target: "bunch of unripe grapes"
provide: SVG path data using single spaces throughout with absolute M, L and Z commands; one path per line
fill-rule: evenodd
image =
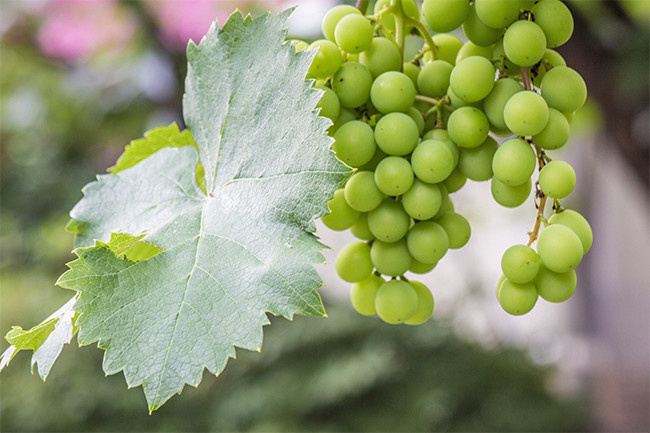
M 355 7 L 340 4 L 329 11 L 321 22 L 324 38 L 309 45 L 297 40 L 295 49 L 318 50 L 307 74 L 324 93 L 317 109 L 334 123 L 328 131 L 334 140 L 332 148 L 339 159 L 357 170 L 327 203 L 331 212 L 321 220 L 332 230 L 350 230 L 359 241 L 348 244 L 336 256 L 336 271 L 343 280 L 352 283 L 351 303 L 360 314 L 377 315 L 387 323 L 423 324 L 431 315 L 435 304 L 430 290 L 420 282 L 406 278 L 405 273 L 422 274 L 430 272 L 450 249 L 461 248 L 469 241 L 471 230 L 467 219 L 455 211 L 450 195 L 463 187 L 467 180 L 491 182 L 491 194 L 498 204 L 512 208 L 522 205 L 534 191 L 537 216 L 527 243 L 506 249 L 501 262 L 503 273 L 497 285 L 497 299 L 505 311 L 516 316 L 531 311 L 539 296 L 553 303 L 569 299 L 576 287 L 575 268 L 593 243 L 589 223 L 576 211 L 563 209 L 558 201 L 572 193 L 576 179 L 572 167 L 562 160 L 551 161 L 545 151 L 561 148 L 568 140 L 572 115 L 583 105 L 588 95 L 584 81 L 553 48 L 566 43 L 573 31 L 573 19 L 568 8 L 559 0 L 423 0 L 421 12 L 415 0 L 378 0 L 371 15 L 364 15 Z M 404 58 L 406 35 L 419 36 L 419 51 L 410 58 Z M 468 41 L 464 43 L 450 32 L 461 26 Z M 545 220 L 544 207 L 550 197 L 554 214 Z M 531 180 L 537 168 L 538 181 Z

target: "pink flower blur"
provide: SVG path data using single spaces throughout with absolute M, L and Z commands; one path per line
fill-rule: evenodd
M 130 15 L 120 8 L 118 1 L 114 0 L 51 0 L 46 6 L 43 12 L 43 21 L 37 35 L 37 42 L 40 50 L 45 54 L 72 62 L 83 60 L 103 50 L 119 50 L 128 44 L 135 31 L 135 22 Z
M 146 0 L 147 8 L 156 18 L 161 32 L 160 36 L 161 40 L 170 50 L 184 50 L 189 40 L 199 43 L 202 38 L 208 31 L 215 18 L 221 28 L 234 10 L 240 9 L 244 14 L 254 6 L 258 9 L 278 10 L 286 0 L 237 1 L 233 0 Z

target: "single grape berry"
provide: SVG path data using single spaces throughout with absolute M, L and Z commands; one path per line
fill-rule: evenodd
M 583 255 L 583 251 L 582 244 L 578 236 L 568 227 L 558 224 L 554 224 L 548 226 L 542 230 L 538 237 L 537 244 L 537 249 L 539 257 L 544 265 L 551 270 L 558 273 L 564 273 L 576 268 L 581 262 Z
M 576 182 L 576 177 L 575 172 L 571 166 L 564 161 L 558 160 L 554 160 L 545 165 L 540 172 L 539 177 L 539 185 L 545 195 L 557 199 L 563 198 L 569 195 L 574 189 Z
M 365 280 L 353 284 L 350 293 L 350 300 L 355 310 L 361 314 L 367 316 L 372 316 L 377 314 L 375 306 L 375 299 L 377 291 L 381 285 L 386 281 L 378 275 L 373 274 Z
M 534 249 L 525 245 L 514 245 L 507 249 L 504 253 L 501 260 L 501 267 L 504 275 L 511 281 L 518 284 L 528 283 L 533 281 L 539 270 L 540 264 L 538 256 Z
M 519 284 L 513 282 L 506 278 L 502 282 L 498 287 L 497 292 L 497 298 L 502 308 L 508 313 L 512 315 L 522 315 L 527 313 L 532 310 L 538 299 L 538 294 L 535 285 L 531 283 Z
M 355 283 L 366 279 L 371 275 L 373 268 L 370 256 L 370 246 L 364 242 L 357 241 L 347 245 L 336 255 L 335 267 L 338 275 L 345 281 Z
M 406 112 L 415 100 L 415 87 L 409 77 L 401 72 L 390 71 L 382 74 L 375 79 L 371 87 L 370 96 L 373 104 L 381 113 Z
M 418 325 L 427 321 L 432 315 L 434 308 L 434 300 L 430 290 L 426 285 L 418 281 L 411 280 L 407 282 L 415 289 L 418 299 L 416 312 L 407 320 L 404 323 L 408 325 Z
M 418 304 L 418 296 L 413 286 L 404 281 L 396 280 L 392 280 L 386 282 L 380 286 L 376 294 L 375 301 L 375 306 L 378 316 L 385 322 L 391 324 L 398 324 L 403 323 L 411 318 L 416 313 Z

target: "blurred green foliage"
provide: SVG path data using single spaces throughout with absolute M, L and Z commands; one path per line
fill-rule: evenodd
M 551 371 L 534 366 L 522 351 L 500 347 L 488 350 L 458 338 L 447 324 L 433 321 L 418 327 L 384 325 L 377 318 L 369 319 L 329 302 L 329 319 L 298 318 L 292 323 L 279 318 L 265 331 L 265 347 L 261 354 L 239 350 L 236 362 L 232 362 L 218 379 L 207 373 L 199 389 L 189 388 L 151 416 L 147 415 L 145 401 L 140 390 L 127 391 L 121 374 L 105 378 L 100 368 L 101 351 L 91 347 L 79 349 L 67 346 L 45 385 L 36 376 L 25 374 L 28 356 L 18 355 L 9 370 L 3 373 L 2 387 L 2 431 L 585 431 L 587 406 L 583 399 L 567 400 L 552 396 L 545 387 Z

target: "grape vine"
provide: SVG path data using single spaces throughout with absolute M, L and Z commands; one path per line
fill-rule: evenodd
M 417 325 L 428 321 L 434 310 L 432 291 L 406 274 L 426 274 L 436 267 L 448 250 L 464 247 L 470 240 L 471 224 L 455 209 L 451 196 L 469 181 L 491 181 L 491 194 L 504 207 L 520 207 L 535 190 L 537 213 L 527 244 L 514 245 L 503 253 L 496 297 L 505 311 L 516 316 L 531 311 L 540 296 L 551 303 L 569 299 L 577 286 L 575 270 L 593 242 L 590 226 L 578 212 L 562 208 L 559 201 L 572 193 L 576 174 L 567 162 L 551 159 L 545 154 L 567 143 L 572 114 L 584 104 L 587 94 L 584 81 L 553 48 L 567 42 L 574 28 L 571 13 L 560 0 L 423 0 L 421 9 L 414 0 L 378 0 L 371 14 L 366 14 L 369 0 L 359 0 L 356 7 L 341 5 L 330 10 L 322 20 L 323 40 L 287 42 L 285 23 L 290 11 L 251 19 L 235 12 L 221 28 L 215 24 L 199 44 L 190 43 L 183 115 L 188 128 L 182 132 L 175 124 L 154 129 L 129 145 L 114 167 L 84 188 L 84 198 L 73 208 L 68 229 L 74 233 L 77 257 L 56 284 L 76 292 L 64 306 L 31 330 L 15 327 L 5 336 L 11 345 L 0 357 L 1 371 L 20 350 L 33 350 L 32 363 L 45 380 L 64 345 L 76 335 L 80 345 L 95 343 L 105 351 L 103 367 L 107 374 L 123 372 L 129 387 L 142 386 L 151 412 L 188 384 L 197 385 L 205 368 L 217 376 L 238 348 L 260 350 L 268 313 L 292 318 L 294 314 L 324 316 L 324 309 L 317 289 L 323 284 L 311 265 L 323 260 L 315 232 L 315 217 L 334 230 L 350 230 L 358 240 L 340 250 L 336 260 L 336 273 L 351 285 L 351 305 L 362 315 L 377 315 L 387 323 Z M 464 43 L 450 32 L 461 27 L 469 40 Z M 544 213 L 548 198 L 553 200 L 553 215 L 546 219 Z

